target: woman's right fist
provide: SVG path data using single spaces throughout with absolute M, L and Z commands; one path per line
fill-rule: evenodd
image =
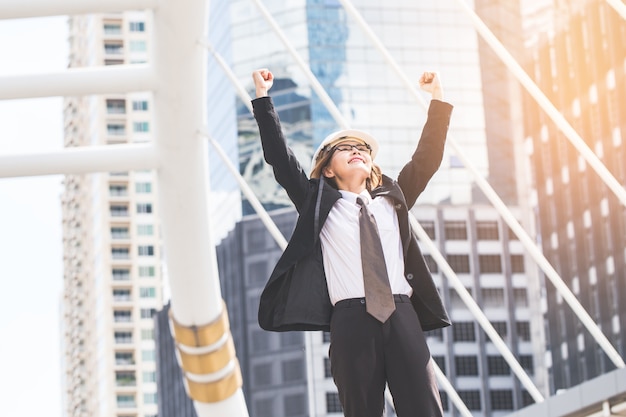
M 256 97 L 262 97 L 267 95 L 268 90 L 272 88 L 274 76 L 268 69 L 264 68 L 253 71 L 252 76 L 255 85 L 256 93 Z

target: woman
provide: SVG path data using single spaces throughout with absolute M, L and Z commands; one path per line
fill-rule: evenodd
M 273 167 L 275 179 L 284 188 L 299 214 L 295 229 L 287 247 L 278 262 L 261 296 L 259 311 L 259 323 L 263 329 L 272 331 L 313 330 L 331 331 L 330 351 L 331 369 L 345 417 L 380 417 L 384 408 L 384 388 L 388 383 L 398 417 L 439 416 L 443 414 L 424 331 L 448 326 L 450 322 L 409 224 L 408 212 L 441 163 L 452 106 L 442 101 L 443 91 L 437 73 L 426 72 L 419 79 L 420 87 L 432 95 L 427 121 L 416 150 L 395 181 L 384 175 L 373 161 L 378 150 L 378 141 L 367 133 L 356 130 L 344 130 L 328 135 L 314 154 L 312 173 L 308 177 L 286 143 L 271 99 L 267 94 L 273 83 L 273 75 L 268 69 L 260 69 L 252 73 L 257 97 L 252 102 L 260 133 L 265 161 Z M 375 255 L 361 255 L 373 240 L 382 251 L 380 260 L 369 263 Z M 378 235 L 372 240 L 368 227 Z M 378 284 L 369 284 L 371 275 Z M 382 300 L 382 313 L 376 300 Z

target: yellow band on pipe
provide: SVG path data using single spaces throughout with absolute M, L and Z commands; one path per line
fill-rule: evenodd
M 197 401 L 205 403 L 213 403 L 222 401 L 232 396 L 242 385 L 242 381 L 241 370 L 237 361 L 235 367 L 232 372 L 221 379 L 217 381 L 207 383 L 203 383 L 190 380 L 187 376 L 185 378 L 188 394 L 191 399 Z
M 177 322 L 174 318 L 172 313 L 172 309 L 169 310 L 169 317 L 171 321 L 173 330 L 172 334 L 177 343 L 192 347 L 199 347 L 208 346 L 215 343 L 226 333 L 229 328 L 229 322 L 225 304 L 223 304 L 222 312 L 218 318 L 207 324 L 199 326 L 195 325 L 185 326 Z
M 181 361 L 181 367 L 184 371 L 196 374 L 207 374 L 216 372 L 224 368 L 235 356 L 235 349 L 232 337 L 229 335 L 228 339 L 219 349 L 207 353 L 195 354 L 185 352 L 179 348 L 178 349 Z

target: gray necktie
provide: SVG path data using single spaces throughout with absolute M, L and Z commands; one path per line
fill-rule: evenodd
M 361 248 L 362 264 L 366 304 L 366 311 L 375 318 L 383 323 L 388 319 L 395 310 L 395 303 L 391 290 L 385 261 L 382 247 L 375 219 L 367 208 L 367 204 L 359 197 L 356 202 L 361 206 L 359 217 Z

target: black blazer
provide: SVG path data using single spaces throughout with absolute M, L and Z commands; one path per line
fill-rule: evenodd
M 333 309 L 328 293 L 319 234 L 333 205 L 342 195 L 324 180 L 309 179 L 285 141 L 277 114 L 270 97 L 263 97 L 252 100 L 254 112 L 259 128 L 265 161 L 273 167 L 275 179 L 284 188 L 299 214 L 295 228 L 287 247 L 277 263 L 261 295 L 258 316 L 260 326 L 265 330 L 278 331 L 303 330 L 330 330 L 330 319 Z M 407 212 L 441 164 L 452 106 L 437 100 L 432 100 L 425 125 L 418 146 L 411 159 L 402 169 L 396 181 L 383 175 L 383 184 L 370 192 L 373 197 L 383 195 L 394 201 L 398 217 L 405 261 L 405 277 L 413 289 L 411 300 L 424 331 L 450 326 L 450 321 L 418 245 L 417 239 L 410 226 Z

